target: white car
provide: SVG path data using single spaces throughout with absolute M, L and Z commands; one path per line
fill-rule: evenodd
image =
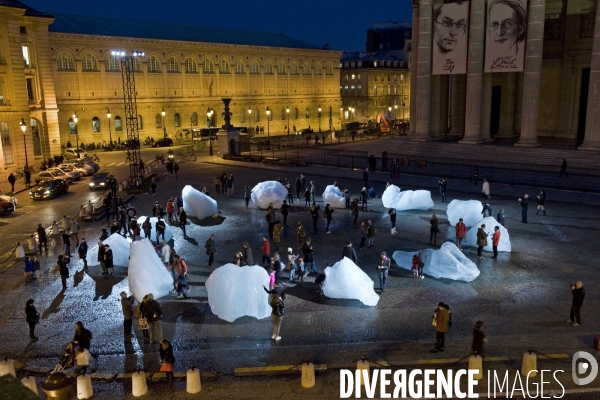
M 80 180 L 82 175 L 78 172 L 70 168 L 66 167 L 55 167 L 53 168 L 49 168 L 48 170 L 52 171 L 61 172 L 72 177 L 73 180 Z
M 67 174 L 61 171 L 62 172 L 56 171 L 55 171 L 48 170 L 40 172 L 36 177 L 34 182 L 38 183 L 41 181 L 46 180 L 63 179 L 67 181 L 68 183 L 72 183 L 75 179 L 69 174 Z
M 95 169 L 92 167 L 84 164 L 78 163 L 63 163 L 57 167 L 62 169 L 64 167 L 69 168 L 80 173 L 81 175 L 85 176 L 92 175 L 95 173 Z
M 81 149 L 73 148 L 67 148 L 65 151 L 65 157 L 67 160 L 76 159 L 87 158 L 88 156 L 87 152 Z

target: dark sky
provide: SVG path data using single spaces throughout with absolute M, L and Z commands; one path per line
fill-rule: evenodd
M 167 1 L 147 0 L 20 0 L 38 11 L 85 15 L 94 15 L 117 18 L 224 27 L 282 33 L 318 46 L 328 43 L 332 49 L 348 51 L 365 51 L 366 31 L 376 22 L 411 20 L 411 2 L 407 0 L 325 0 L 277 1 L 231 0 L 227 1 L 171 0 Z

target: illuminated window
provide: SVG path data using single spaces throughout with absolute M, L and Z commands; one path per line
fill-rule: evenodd
M 223 59 L 221 59 L 219 63 L 219 73 L 224 74 L 228 74 L 230 73 L 229 64 L 227 60 Z
M 264 74 L 268 74 L 269 75 L 273 74 L 273 70 L 272 65 L 270 61 L 266 61 L 264 64 Z
M 173 57 L 171 57 L 168 59 L 167 66 L 167 72 L 170 73 L 180 73 L 180 64 L 178 60 Z
M 117 131 L 122 131 L 122 121 L 120 117 L 118 116 L 116 116 L 114 123 L 116 132 Z
M 196 61 L 192 58 L 188 58 L 186 61 L 185 66 L 186 73 L 191 74 L 196 74 L 197 72 L 197 65 Z
M 302 74 L 305 75 L 310 75 L 310 65 L 308 63 L 304 63 L 302 69 Z
M 257 62 L 253 60 L 253 61 L 250 62 L 250 73 L 253 74 L 259 74 L 259 67 L 258 62 Z
M 113 56 L 109 56 L 106 61 L 105 64 L 105 71 L 108 72 L 116 72 L 120 71 L 120 61 L 117 57 Z
M 293 75 L 298 75 L 298 67 L 297 63 L 293 62 L 291 65 L 291 69 L 290 74 Z
M 152 55 L 149 59 L 148 66 L 148 73 L 160 73 L 161 71 L 160 66 L 160 62 L 157 57 L 153 56 Z
M 285 63 L 281 62 L 279 62 L 278 65 L 277 73 L 280 75 L 284 75 L 286 74 L 286 70 Z
M 61 52 L 57 57 L 57 70 L 60 71 L 75 71 L 75 66 L 73 57 L 68 53 L 64 52 Z
M 244 64 L 242 60 L 236 60 L 235 65 L 235 73 L 238 74 L 243 74 L 245 73 L 245 69 Z
M 205 59 L 203 65 L 203 73 L 206 74 L 210 74 L 214 73 L 214 66 L 213 62 L 209 59 Z
M 315 68 L 315 75 L 322 75 L 322 67 L 320 63 L 316 63 Z
M 99 133 L 100 131 L 100 122 L 98 118 L 97 117 L 93 117 L 92 122 L 92 129 L 93 133 Z

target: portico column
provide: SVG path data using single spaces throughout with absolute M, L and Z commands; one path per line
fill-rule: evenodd
M 484 55 L 484 40 L 485 0 L 471 0 L 470 7 L 469 30 L 469 41 L 466 92 L 465 123 L 465 129 L 464 138 L 458 143 L 469 144 L 476 144 L 482 142 L 480 133 L 482 110 L 482 82 Z
M 593 44 L 592 49 L 592 53 L 588 99 L 586 114 L 585 136 L 582 144 L 578 149 L 585 150 L 600 150 L 600 0 L 597 0 Z
M 502 85 L 500 111 L 500 119 L 499 130 L 495 137 L 497 139 L 514 139 L 513 117 L 515 102 L 515 72 L 502 72 Z
M 482 84 L 481 110 L 481 114 L 480 137 L 483 142 L 487 142 L 492 140 L 490 133 L 491 116 L 492 94 L 492 73 L 488 73 L 483 75 Z
M 434 138 L 441 136 L 441 122 L 440 118 L 441 98 L 442 95 L 441 90 L 441 75 L 435 75 L 431 77 L 431 90 L 430 119 L 431 137 Z
M 415 133 L 411 140 L 430 140 L 430 124 L 431 82 L 431 60 L 432 56 L 431 51 L 432 29 L 432 5 L 431 0 L 419 0 L 419 26 L 418 45 L 417 86 L 416 97 L 416 121 Z
M 466 89 L 466 76 L 462 74 L 460 75 L 452 75 L 451 78 L 453 80 L 452 89 L 452 118 L 451 135 L 462 138 L 464 134 L 465 126 Z
M 542 64 L 545 9 L 545 0 L 529 0 L 529 6 L 524 73 L 523 100 L 521 130 L 520 140 L 514 145 L 526 147 L 535 147 L 540 145 L 537 139 L 540 97 L 541 74 Z
M 419 13 L 419 6 L 418 1 L 413 0 L 412 5 L 412 19 L 413 23 L 412 30 L 412 40 L 410 60 L 410 88 L 409 109 L 409 129 L 408 133 L 409 137 L 414 137 L 416 126 L 416 103 L 417 73 L 416 74 L 417 67 L 418 51 Z

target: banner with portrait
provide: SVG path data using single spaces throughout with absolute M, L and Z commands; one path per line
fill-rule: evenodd
M 484 72 L 516 72 L 523 71 L 525 55 L 525 42 L 527 31 L 527 0 L 489 0 L 486 15 L 486 30 L 485 35 L 486 39 Z
M 470 3 L 467 0 L 460 3 L 447 3 L 434 6 L 433 15 L 432 75 L 445 75 L 466 74 L 467 70 L 469 7 Z

